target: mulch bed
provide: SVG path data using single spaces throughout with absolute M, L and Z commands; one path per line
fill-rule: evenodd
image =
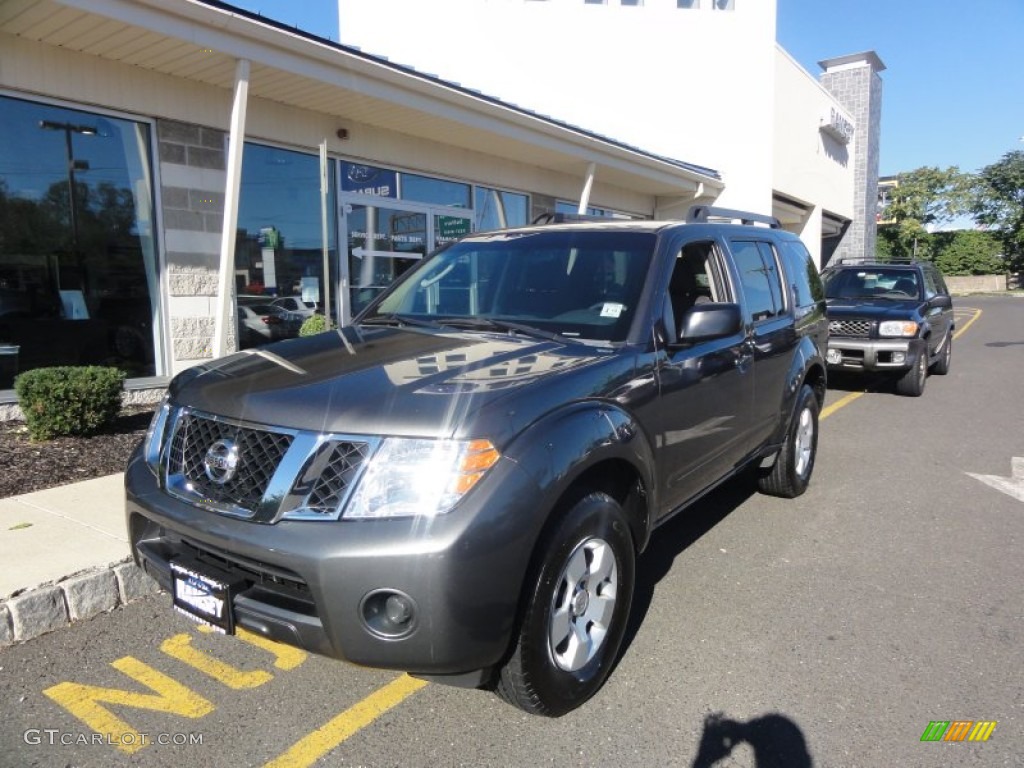
M 145 433 L 152 415 L 152 410 L 136 410 L 122 413 L 107 431 L 87 437 L 63 437 L 43 442 L 32 442 L 23 423 L 17 422 L 0 422 L 0 498 L 40 490 L 124 471 L 128 458 Z

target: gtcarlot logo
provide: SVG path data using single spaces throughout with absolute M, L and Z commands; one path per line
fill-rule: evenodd
M 105 745 L 119 747 L 127 747 L 135 749 L 152 744 L 180 746 L 197 746 L 203 744 L 203 733 L 164 733 L 150 734 L 141 732 L 105 733 L 85 733 L 67 732 L 54 729 L 28 729 L 23 734 L 23 743 L 34 746 L 42 745 L 51 746 L 72 746 Z

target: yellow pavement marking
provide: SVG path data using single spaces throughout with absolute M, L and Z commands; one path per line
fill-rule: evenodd
M 846 395 L 837 401 L 826 407 L 822 410 L 819 416 L 819 420 L 823 420 L 840 409 L 851 403 L 865 394 L 864 392 L 853 392 Z
M 267 764 L 264 768 L 307 768 L 335 748 L 348 738 L 400 703 L 427 684 L 426 682 L 402 675 L 335 717 L 320 728 L 300 740 L 279 757 Z
M 258 687 L 273 679 L 273 675 L 263 670 L 243 671 L 210 656 L 192 646 L 192 637 L 187 634 L 178 634 L 164 641 L 159 648 L 162 652 L 206 674 L 230 688 L 236 690 L 248 689 Z
M 127 656 L 110 663 L 114 668 L 154 691 L 156 695 L 68 682 L 58 684 L 43 691 L 45 695 L 100 734 L 105 734 L 109 742 L 125 753 L 132 754 L 147 745 L 147 738 L 100 704 L 103 703 L 167 713 L 195 719 L 203 717 L 214 710 L 214 706 L 207 700 L 176 681 L 131 656 Z
M 981 309 L 970 309 L 975 313 L 959 330 L 955 332 L 953 338 L 956 339 L 960 337 L 983 313 Z

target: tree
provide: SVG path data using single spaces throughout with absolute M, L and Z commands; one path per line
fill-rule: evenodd
M 931 260 L 933 256 L 930 231 L 967 213 L 970 209 L 974 179 L 970 174 L 961 173 L 958 167 L 952 166 L 943 170 L 937 167 L 924 167 L 898 174 L 896 187 L 892 190 L 891 199 L 883 213 L 889 223 L 879 228 L 879 242 L 881 246 L 877 255 L 885 260 L 918 258 Z
M 1012 267 L 1019 269 L 1024 268 L 1024 151 L 1014 151 L 1008 153 L 998 162 L 985 167 L 978 173 L 973 210 L 976 220 L 981 224 L 997 230 L 1004 247 L 1004 254 Z
M 914 221 L 922 228 L 926 229 L 951 222 L 956 218 L 969 212 L 974 184 L 974 177 L 970 174 L 961 173 L 958 167 L 952 166 L 944 170 L 934 167 L 922 167 L 915 170 L 898 174 L 897 179 L 898 183 L 892 194 L 892 199 L 886 209 L 886 218 L 898 224 Z
M 989 232 L 973 230 L 937 232 L 929 237 L 936 254 L 934 261 L 943 274 L 949 276 L 993 274 L 1003 274 L 1006 270 L 1006 265 L 1001 256 L 1002 246 L 999 238 Z

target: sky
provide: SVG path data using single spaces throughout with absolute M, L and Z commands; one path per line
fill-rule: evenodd
M 1024 149 L 1024 0 L 778 0 L 777 41 L 813 76 L 821 73 L 818 61 L 873 49 L 887 67 L 882 73 L 883 93 L 880 174 L 886 176 L 927 166 L 952 167 L 971 173 L 1000 160 L 1008 152 Z M 338 41 L 338 7 L 335 0 L 227 0 L 233 4 L 331 40 Z

